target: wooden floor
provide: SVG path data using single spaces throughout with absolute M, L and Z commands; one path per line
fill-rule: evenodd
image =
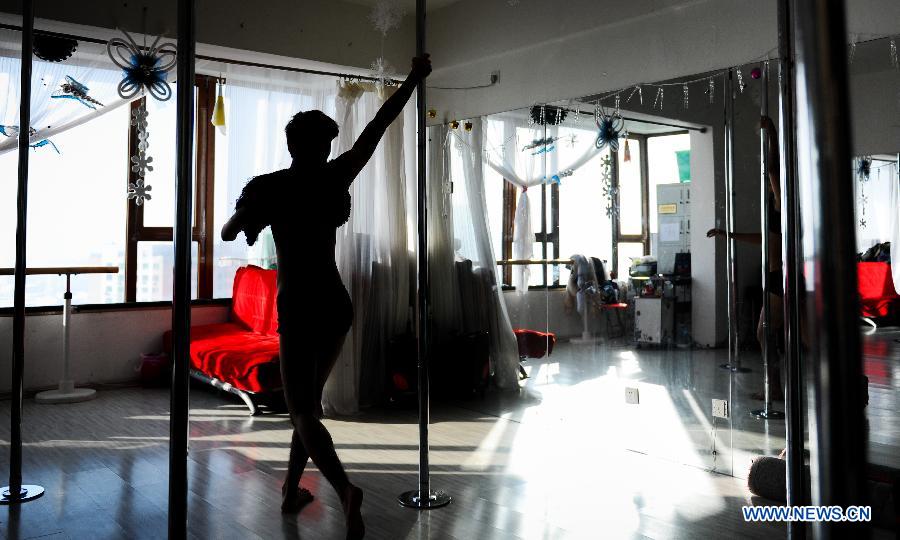
M 743 396 L 758 389 L 760 369 L 742 378 L 720 369 L 721 351 L 648 351 L 613 345 L 583 348 L 561 345 L 548 360 L 529 362 L 531 377 L 522 392 L 434 406 L 431 433 L 432 485 L 453 495 L 454 502 L 447 508 L 421 513 L 398 506 L 397 494 L 416 487 L 418 458 L 416 412 L 400 410 L 371 412 L 356 418 L 326 420 L 351 479 L 367 493 L 362 510 L 372 539 L 667 538 L 785 538 L 784 525 L 743 523 L 740 506 L 752 503 L 743 478 L 749 456 L 777 452 L 783 445 L 783 423 L 753 421 L 745 410 L 760 405 Z M 46 407 L 25 401 L 25 481 L 46 486 L 46 496 L 18 507 L 0 507 L 0 538 L 164 538 L 166 533 L 168 400 L 167 390 L 104 390 L 94 402 Z M 280 490 L 291 430 L 286 415 L 247 416 L 243 405 L 199 387 L 192 390 L 189 531 L 192 538 L 291 538 L 342 539 L 344 528 L 338 499 L 311 465 L 302 481 L 318 498 L 297 517 L 279 514 Z M 726 422 L 708 415 L 710 398 L 725 394 L 732 402 L 734 417 Z M 885 394 L 877 400 L 896 400 L 897 363 L 880 382 Z M 879 427 L 895 430 L 884 444 L 896 444 L 896 407 L 892 419 L 880 405 Z M 624 406 L 624 387 L 635 384 L 641 389 L 641 406 Z M 9 431 L 4 420 L 0 432 L 5 447 L 0 470 L 7 471 Z M 9 418 L 9 402 L 0 403 L 0 418 Z

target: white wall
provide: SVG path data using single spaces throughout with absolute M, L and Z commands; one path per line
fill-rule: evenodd
M 108 383 L 134 381 L 138 378 L 135 368 L 142 353 L 163 352 L 162 336 L 171 326 L 171 307 L 159 307 L 134 310 L 74 313 L 71 320 L 70 341 L 70 358 L 73 377 L 77 383 Z M 62 368 L 62 314 L 49 315 L 30 315 L 26 317 L 25 336 L 25 364 L 24 385 L 27 390 L 42 389 L 56 386 L 61 378 Z M 12 316 L 2 316 L 0 320 L 0 392 L 11 391 Z M 192 324 L 197 325 L 224 322 L 227 318 L 228 306 L 205 306 L 192 308 Z

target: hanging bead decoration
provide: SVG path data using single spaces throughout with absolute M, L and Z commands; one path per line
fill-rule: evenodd
M 615 96 L 614 107 L 614 115 L 619 116 L 620 114 L 620 95 L 618 92 Z
M 683 107 L 685 110 L 688 109 L 689 105 L 689 89 L 687 84 L 683 84 Z
M 900 58 L 898 58 L 898 51 L 895 38 L 891 36 L 889 45 L 890 47 L 890 53 L 891 63 L 894 68 L 900 69 Z
M 626 103 L 629 103 L 634 95 L 637 93 L 639 98 L 640 104 L 643 105 L 642 91 L 640 86 L 635 86 L 631 93 L 630 93 L 628 98 L 626 99 Z
M 153 172 L 153 158 L 147 155 L 149 144 L 149 139 L 146 104 L 142 104 L 133 110 L 131 123 L 136 129 L 138 139 L 137 152 L 131 159 L 131 171 L 137 175 L 134 182 L 128 184 L 127 199 L 134 199 L 136 205 L 141 206 L 147 200 L 151 200 L 150 192 L 153 187 L 145 184 L 146 172 Z
M 854 60 L 857 46 L 858 37 L 855 33 L 851 37 L 851 43 L 849 44 L 848 57 L 848 64 L 852 64 Z
M 658 89 L 653 105 L 653 109 L 659 108 L 657 109 L 662 110 L 663 106 L 664 93 L 664 89 L 661 85 Z
M 743 77 L 742 71 L 740 67 L 736 68 L 736 73 L 738 85 L 739 92 L 742 94 L 744 91 L 746 86 L 744 82 Z
M 870 178 L 871 172 L 872 159 L 869 155 L 858 158 L 856 170 L 859 183 L 859 193 L 860 219 L 859 224 L 861 228 L 867 228 L 866 214 L 868 199 L 865 193 L 865 187 Z
M 710 78 L 709 81 L 708 90 L 707 88 L 707 93 L 709 97 L 709 103 L 712 104 L 714 103 L 715 89 L 715 78 Z

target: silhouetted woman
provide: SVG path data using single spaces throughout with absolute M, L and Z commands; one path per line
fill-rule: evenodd
M 338 125 L 321 111 L 299 112 L 285 127 L 288 148 L 292 158 L 291 168 L 255 177 L 246 185 L 236 205 L 236 211 L 222 229 L 222 240 L 234 240 L 239 231 L 244 231 L 249 245 L 253 244 L 264 227 L 271 226 L 277 253 L 277 301 L 280 342 L 280 364 L 286 403 L 294 426 L 287 474 L 283 489 L 282 512 L 297 513 L 313 496 L 298 485 L 307 461 L 310 457 L 339 495 L 345 514 L 348 538 L 361 538 L 365 532 L 361 514 L 362 491 L 350 482 L 337 455 L 330 435 L 320 420 L 322 390 L 339 354 L 353 319 L 351 299 L 342 282 L 335 260 L 335 231 L 349 219 L 351 207 L 350 185 L 371 157 L 383 135 L 408 102 L 416 85 L 431 72 L 428 55 L 413 59 L 411 72 L 404 82 L 384 104 L 351 149 L 333 160 L 328 161 L 332 141 L 338 134 Z

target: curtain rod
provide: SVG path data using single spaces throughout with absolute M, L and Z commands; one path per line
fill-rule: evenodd
M 319 70 L 253 62 L 237 60 L 198 54 L 194 57 L 197 59 L 251 67 L 255 67 L 318 75 L 369 81 L 377 81 L 379 78 L 362 75 L 353 75 L 344 73 Z M 105 45 L 107 41 L 101 39 L 51 31 L 41 30 L 36 30 L 36 34 L 41 34 L 91 43 Z M 0 29 L 5 29 L 15 31 L 22 31 L 22 27 L 5 23 L 0 23 Z M 386 79 L 389 83 L 398 84 L 401 82 L 393 79 Z
M 704 134 L 707 130 L 707 127 L 698 127 L 686 125 L 682 125 L 662 122 L 622 116 L 623 120 L 629 121 L 675 128 L 683 130 L 698 131 Z M 594 112 L 588 112 L 579 110 L 567 109 L 565 107 L 552 105 L 546 105 L 546 107 L 556 107 L 570 111 L 582 115 L 594 116 Z

